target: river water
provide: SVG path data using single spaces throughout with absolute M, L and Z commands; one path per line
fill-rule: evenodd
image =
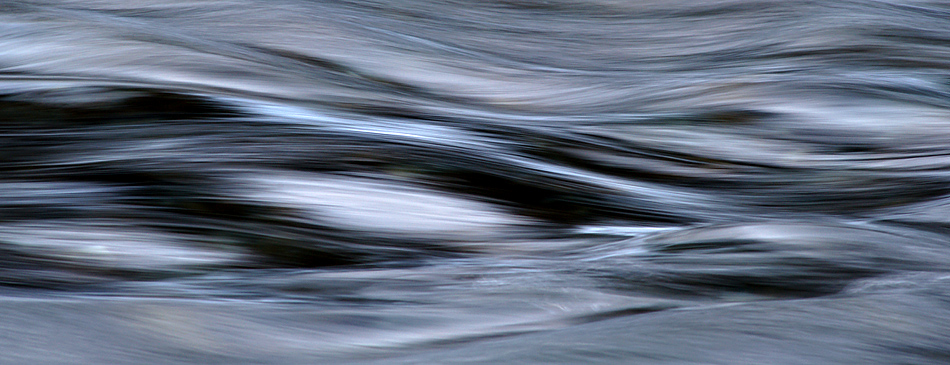
M 950 354 L 950 5 L 942 1 L 440 0 L 0 0 L 0 364 L 325 363 L 947 364 Z

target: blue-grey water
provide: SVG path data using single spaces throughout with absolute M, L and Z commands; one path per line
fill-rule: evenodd
M 950 4 L 944 1 L 574 0 L 0 0 L 0 364 L 239 364 L 624 363 L 637 364 L 950 364 Z

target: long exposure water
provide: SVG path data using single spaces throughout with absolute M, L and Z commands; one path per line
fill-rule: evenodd
M 666 0 L 4 0 L 0 10 L 0 364 L 628 363 L 729 364 L 950 364 L 950 4 L 944 1 Z

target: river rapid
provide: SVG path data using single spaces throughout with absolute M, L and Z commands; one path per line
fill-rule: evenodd
M 0 364 L 634 363 L 641 364 L 941 364 L 950 363 L 950 5 L 943 1 L 443 0 L 0 0 Z

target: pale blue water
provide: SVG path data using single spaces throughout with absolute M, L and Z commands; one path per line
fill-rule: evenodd
M 0 346 L 1 364 L 326 363 L 944 364 L 950 361 L 950 43 L 950 5 L 936 1 L 619 1 L 609 0 L 491 1 L 278 1 L 0 0 Z

